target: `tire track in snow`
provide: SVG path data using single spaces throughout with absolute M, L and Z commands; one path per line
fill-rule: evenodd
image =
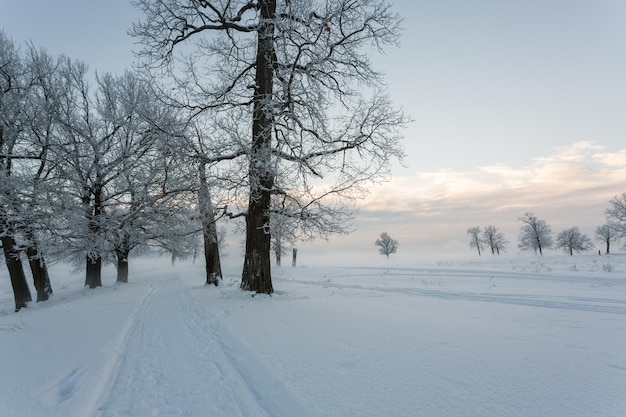
M 305 416 L 303 410 L 283 387 L 280 381 L 259 363 L 250 350 L 220 325 L 220 321 L 236 309 L 243 308 L 251 301 L 234 298 L 224 300 L 228 307 L 211 305 L 201 309 L 199 301 L 191 296 L 192 289 L 184 286 L 180 280 L 168 279 L 156 290 L 142 309 L 136 320 L 112 377 L 109 390 L 100 399 L 96 416 L 102 417 L 117 416 L 166 416 L 257 417 Z M 196 289 L 203 294 L 214 289 Z
M 236 385 L 243 384 L 256 403 L 263 409 L 265 415 L 269 417 L 307 417 L 308 413 L 302 405 L 286 388 L 284 384 L 254 353 L 246 344 L 223 325 L 223 320 L 234 312 L 251 304 L 251 300 L 240 303 L 211 316 L 207 321 L 206 317 L 208 310 L 201 311 L 198 304 L 187 291 L 179 291 L 180 304 L 188 307 L 190 327 L 195 327 L 198 331 L 193 333 L 203 340 L 207 338 L 216 343 L 215 347 L 220 350 L 218 357 L 222 356 L 227 360 L 217 362 L 221 372 L 237 381 Z M 255 414 L 243 413 L 244 416 L 259 415 Z
M 93 415 L 101 398 L 109 391 L 111 386 L 113 377 L 117 372 L 124 356 L 119 357 L 112 353 L 101 369 L 99 376 L 96 379 L 96 384 L 92 390 L 90 395 L 85 403 L 84 410 L 80 415 L 87 416 Z M 142 316 L 146 306 L 158 287 L 156 283 L 152 283 L 149 290 L 143 297 L 138 306 L 124 323 L 121 336 L 112 348 L 114 352 L 125 352 L 129 341 L 137 327 L 138 318 Z M 59 389 L 66 392 L 68 388 L 62 385 Z M 64 382 L 67 386 L 67 381 L 71 381 L 71 379 L 66 378 Z M 75 369 L 70 376 L 74 376 L 77 372 Z

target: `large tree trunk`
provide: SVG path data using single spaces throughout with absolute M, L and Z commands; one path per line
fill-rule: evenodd
M 15 239 L 4 231 L 5 233 L 1 240 L 6 264 L 10 277 L 14 295 L 15 305 L 15 312 L 18 312 L 22 308 L 27 307 L 27 303 L 33 300 L 28 285 L 18 249 L 17 250 Z
M 220 262 L 218 245 L 214 238 L 214 237 L 204 234 L 204 244 L 206 280 L 205 285 L 213 285 L 217 286 L 222 277 L 221 266 Z
M 198 204 L 202 221 L 205 263 L 206 279 L 205 285 L 213 285 L 217 286 L 222 277 L 221 265 L 219 251 L 217 231 L 215 215 L 210 192 L 207 182 L 206 169 L 205 165 L 201 164 L 199 173 L 200 177 L 200 186 L 198 194 Z
M 86 258 L 86 272 L 85 285 L 92 289 L 98 287 L 102 286 L 101 276 L 102 262 L 102 258 L 99 256 L 92 258 L 88 255 Z
M 37 302 L 46 301 L 53 292 L 51 286 L 48 270 L 43 255 L 39 253 L 37 246 L 31 240 L 31 244 L 27 247 L 26 252 L 28 258 L 29 264 L 33 278 L 34 284 L 37 294 Z
M 37 302 L 49 300 L 49 295 L 53 293 L 51 286 L 48 270 L 43 256 L 39 251 L 39 246 L 33 230 L 27 226 L 25 232 L 28 243 L 26 250 L 27 257 L 31 271 L 35 288 L 37 293 Z
M 270 232 L 265 230 L 269 227 L 269 219 L 262 204 L 255 204 L 251 202 L 249 205 L 248 213 L 246 217 L 246 250 L 242 278 L 241 289 L 269 294 L 273 292 L 271 277 L 270 260 Z
M 248 209 L 246 217 L 246 244 L 241 289 L 271 294 L 273 290 L 271 277 L 269 211 L 274 180 L 274 175 L 271 165 L 271 143 L 273 118 L 272 114 L 274 66 L 275 60 L 274 39 L 274 23 L 276 4 L 276 0 L 260 0 L 259 5 L 261 16 L 261 24 L 257 34 L 256 81 L 254 97 L 253 120 L 252 132 L 253 136 L 249 167 L 250 192 Z
M 95 247 L 96 254 L 87 255 L 86 260 L 86 270 L 85 285 L 92 289 L 98 287 L 102 286 L 101 276 L 102 262 L 102 257 L 100 253 L 101 248 Z M 98 175 L 98 180 L 97 180 L 93 190 L 94 199 L 93 214 L 88 212 L 89 220 L 89 228 L 88 232 L 93 236 L 97 236 L 101 232 L 99 223 L 103 214 L 102 199 L 102 186 Z M 87 196 L 87 202 L 89 201 Z
M 128 281 L 129 267 L 129 263 L 128 259 L 130 251 L 129 249 L 122 249 L 116 250 L 117 262 L 117 276 L 116 283 L 127 283 Z
M 116 283 L 128 283 L 129 265 L 129 256 L 131 249 L 130 241 L 130 237 L 126 230 L 122 229 L 123 230 L 118 230 L 119 234 L 119 239 L 116 243 L 115 250 L 117 261 L 117 274 Z
M 297 248 L 292 248 L 292 267 L 296 267 L 297 255 Z

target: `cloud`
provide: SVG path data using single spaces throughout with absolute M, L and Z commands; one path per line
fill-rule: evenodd
M 370 195 L 360 204 L 360 215 L 357 221 L 358 229 L 351 238 L 356 246 L 370 247 L 370 239 L 385 230 L 399 240 L 402 248 L 412 247 L 417 250 L 428 247 L 465 246 L 465 232 L 469 226 L 485 226 L 492 224 L 504 230 L 511 243 L 510 252 L 516 252 L 519 217 L 531 211 L 549 223 L 555 232 L 575 225 L 591 236 L 596 227 L 604 223 L 604 212 L 611 198 L 626 191 L 626 148 L 615 153 L 607 152 L 602 146 L 592 142 L 578 142 L 567 147 L 555 148 L 551 155 L 536 158 L 526 164 L 495 164 L 464 171 L 446 170 L 427 172 L 417 172 L 411 176 L 393 178 L 390 182 L 372 187 Z
M 496 210 L 505 207 L 540 207 L 544 206 L 567 207 L 589 204 L 593 199 L 600 199 L 603 205 L 613 196 L 622 192 L 626 187 L 626 149 L 615 153 L 602 153 L 602 147 L 589 142 L 580 142 L 566 148 L 557 148 L 552 156 L 536 158 L 527 165 L 496 164 L 477 168 L 469 171 L 459 171 L 447 170 L 432 172 L 417 172 L 414 176 L 395 178 L 382 186 L 373 187 L 364 205 L 368 209 L 397 211 L 398 209 L 418 211 L 422 208 L 427 210 L 422 214 L 429 215 L 434 203 L 446 202 L 446 206 L 457 206 L 462 203 L 491 207 Z
M 598 153 L 593 156 L 599 162 L 603 164 L 608 167 L 615 167 L 617 168 L 626 166 L 626 148 L 616 153 Z

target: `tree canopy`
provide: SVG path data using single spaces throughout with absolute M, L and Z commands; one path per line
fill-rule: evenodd
M 168 81 L 162 89 L 169 102 L 189 111 L 193 117 L 219 120 L 211 134 L 219 150 L 209 157 L 215 161 L 229 161 L 240 169 L 232 171 L 233 203 L 241 206 L 246 222 L 246 247 L 241 287 L 245 290 L 272 293 L 270 258 L 273 212 L 290 218 L 292 227 L 324 235 L 343 230 L 352 217 L 354 199 L 363 193 L 368 182 L 388 177 L 390 161 L 403 156 L 400 144 L 400 129 L 408 120 L 392 103 L 384 88 L 383 75 L 372 67 L 368 54 L 398 42 L 400 19 L 386 2 L 378 0 L 322 2 L 298 0 L 286 1 L 264 0 L 258 1 L 136 0 L 135 4 L 144 14 L 144 19 L 131 30 L 142 45 L 140 53 L 147 68 L 159 76 L 168 75 Z

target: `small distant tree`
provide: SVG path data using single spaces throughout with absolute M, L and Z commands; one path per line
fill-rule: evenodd
M 582 234 L 578 227 L 573 227 L 559 233 L 557 236 L 557 242 L 556 247 L 564 249 L 567 252 L 572 256 L 574 251 L 580 252 L 589 250 L 593 248 L 593 244 L 588 236 Z
M 537 218 L 534 213 L 527 213 L 522 217 L 518 219 L 524 223 L 520 229 L 519 242 L 518 247 L 522 250 L 533 250 L 543 256 L 543 250 L 551 248 L 553 244 L 552 233 L 550 226 L 544 221 Z
M 618 232 L 615 227 L 612 223 L 608 223 L 602 226 L 598 226 L 595 232 L 595 240 L 604 243 L 606 246 L 606 254 L 610 254 L 610 248 L 611 242 L 616 243 L 620 237 Z
M 626 193 L 624 193 L 620 196 L 615 196 L 610 202 L 610 206 L 605 212 L 608 222 L 613 228 L 615 238 L 621 238 L 626 237 Z
M 396 253 L 399 245 L 398 241 L 392 238 L 385 232 L 380 234 L 380 238 L 376 240 L 375 245 L 379 247 L 379 253 L 386 256 L 388 258 L 390 254 Z
M 483 241 L 486 247 L 490 247 L 492 254 L 500 254 L 500 251 L 504 252 L 509 242 L 505 238 L 502 232 L 495 226 L 490 225 L 485 227 L 483 233 Z
M 469 244 L 470 248 L 476 248 L 478 252 L 479 256 L 481 256 L 481 251 L 483 248 L 483 241 L 481 237 L 481 228 L 477 226 L 475 227 L 470 227 L 467 231 L 467 235 L 471 236 L 470 237 L 470 242 Z

